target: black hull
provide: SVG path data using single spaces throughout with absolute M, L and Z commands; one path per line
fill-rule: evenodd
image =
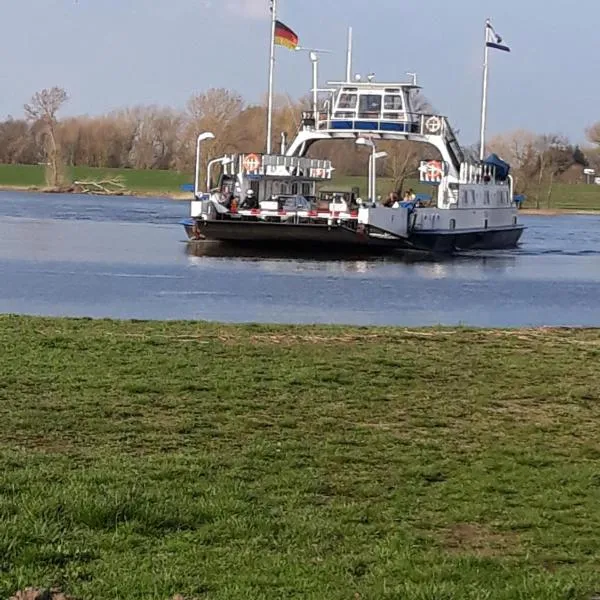
M 446 232 L 418 233 L 411 235 L 410 240 L 414 247 L 426 251 L 443 253 L 470 250 L 495 250 L 516 248 L 524 231 L 523 225 L 507 229 L 495 229 L 466 232 Z
M 405 241 L 398 239 L 378 239 L 359 234 L 354 230 L 341 226 L 333 226 L 314 224 L 291 224 L 222 220 L 200 222 L 195 232 L 193 223 L 185 223 L 185 229 L 190 239 L 202 239 L 224 241 L 241 245 L 290 246 L 305 246 L 310 248 L 319 247 L 333 248 L 338 247 L 394 249 L 405 246 Z
M 381 239 L 370 236 L 362 235 L 347 227 L 312 224 L 289 224 L 222 220 L 200 221 L 195 226 L 192 220 L 184 223 L 185 230 L 190 240 L 204 239 L 225 242 L 239 246 L 254 247 L 287 248 L 305 250 L 328 249 L 347 249 L 383 252 L 402 250 L 414 250 L 437 253 L 450 253 L 467 250 L 494 250 L 516 248 L 524 230 L 524 226 L 517 226 L 512 228 L 462 232 L 420 232 L 411 234 L 408 239 Z

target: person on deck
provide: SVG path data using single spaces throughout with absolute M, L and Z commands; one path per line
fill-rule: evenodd
M 383 206 L 388 207 L 390 208 L 394 206 L 398 199 L 398 196 L 396 192 L 390 192 L 387 198 L 383 203 Z
M 255 195 L 254 191 L 252 189 L 248 190 L 244 199 L 241 204 L 241 209 L 246 210 L 250 210 L 259 208 L 258 200 Z

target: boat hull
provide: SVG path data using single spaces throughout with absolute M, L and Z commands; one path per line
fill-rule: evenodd
M 516 248 L 524 230 L 523 226 L 482 230 L 452 231 L 414 232 L 407 238 L 379 238 L 358 233 L 349 227 L 314 224 L 294 224 L 224 220 L 204 221 L 189 219 L 183 223 L 189 240 L 203 239 L 227 242 L 238 245 L 252 246 L 321 248 L 360 248 L 380 251 L 409 250 L 418 250 L 437 253 L 449 253 L 465 250 L 490 250 Z
M 349 228 L 342 226 L 332 226 L 316 224 L 292 224 L 223 220 L 198 222 L 195 228 L 193 222 L 183 223 L 190 240 L 201 239 L 224 241 L 237 244 L 251 245 L 288 246 L 356 247 L 388 249 L 392 250 L 405 245 L 403 240 L 395 239 L 379 239 L 360 234 Z
M 423 232 L 413 233 L 409 238 L 414 247 L 427 251 L 444 253 L 468 250 L 491 250 L 508 249 L 517 247 L 525 228 L 519 225 L 508 228 L 502 228 L 462 232 L 458 231 L 446 232 Z

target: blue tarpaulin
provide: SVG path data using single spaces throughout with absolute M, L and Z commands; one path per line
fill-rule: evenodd
M 507 179 L 510 171 L 510 165 L 495 154 L 491 154 L 489 157 L 484 160 L 484 164 L 489 165 L 495 167 L 496 175 L 497 179 L 502 180 Z

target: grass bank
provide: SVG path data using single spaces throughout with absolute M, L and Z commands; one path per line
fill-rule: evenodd
M 127 191 L 139 195 L 158 195 L 179 197 L 181 193 L 180 186 L 191 181 L 190 176 L 173 171 L 122 169 L 106 169 L 86 167 L 74 167 L 69 169 L 69 180 L 74 181 L 101 180 L 121 178 Z M 42 189 L 45 185 L 44 167 L 36 165 L 0 165 L 0 188 L 9 189 Z
M 0 598 L 29 585 L 48 587 L 53 584 L 81 599 L 166 599 L 174 594 L 215 600 L 291 598 L 339 600 L 355 599 L 587 600 L 600 589 L 600 444 L 597 433 L 600 416 L 600 332 L 591 330 L 479 331 L 440 329 L 415 330 L 320 327 L 223 326 L 192 323 L 147 323 L 0 317 Z

